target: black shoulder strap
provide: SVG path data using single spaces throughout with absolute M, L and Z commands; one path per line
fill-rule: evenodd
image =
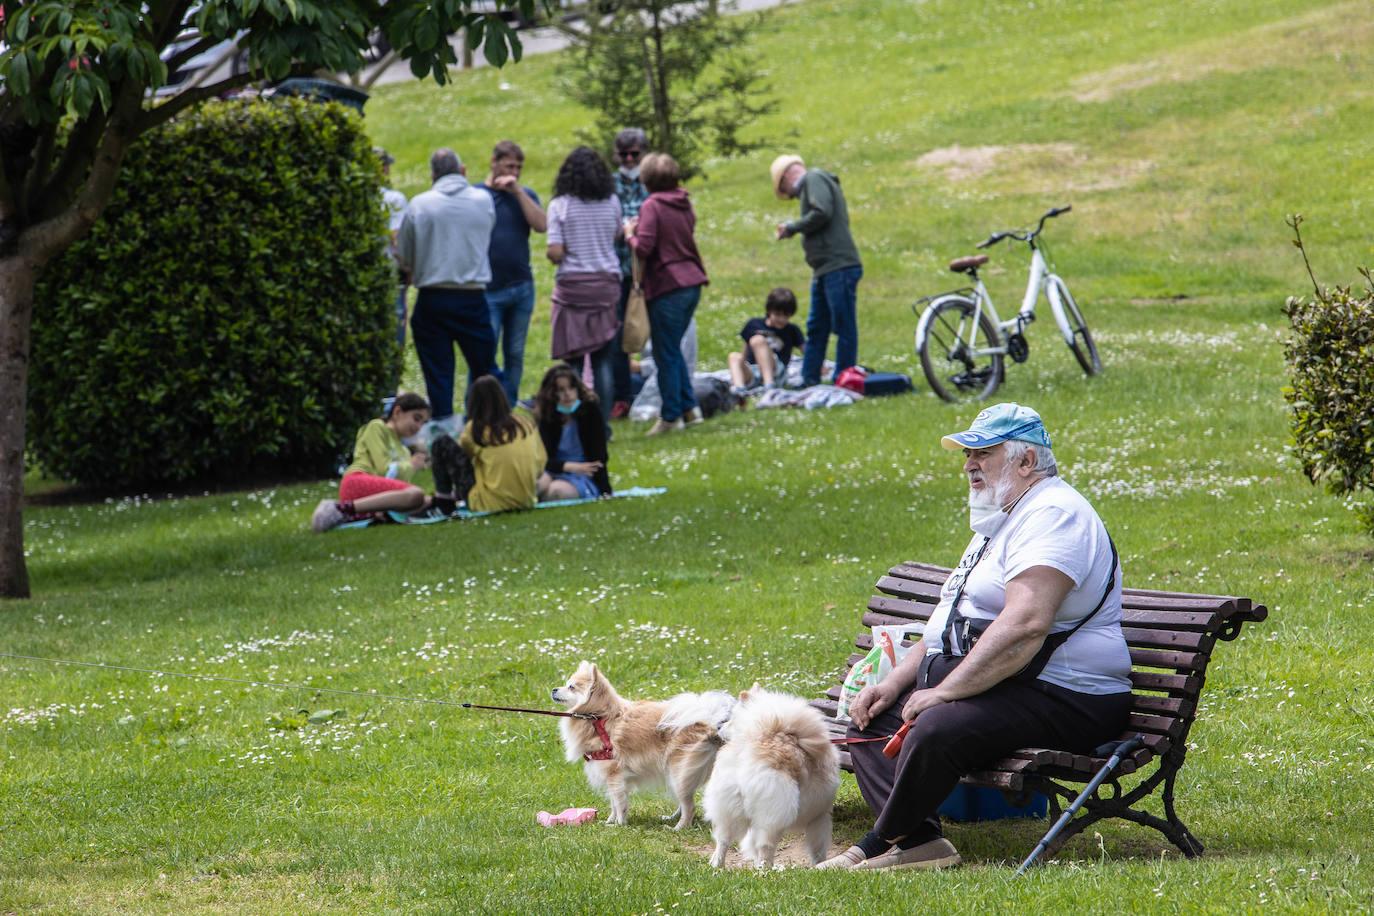
M 1109 533 L 1109 544 L 1112 554 L 1112 565 L 1103 594 L 1092 611 L 1071 628 L 1060 633 L 1052 633 L 1046 637 L 1046 643 L 1053 646 L 1051 653 L 1067 642 L 1069 638 L 1097 614 L 1104 605 L 1113 588 L 1119 563 L 1118 552 Z
M 966 571 L 953 599 L 950 610 L 947 616 L 947 623 L 942 635 L 942 650 L 944 655 L 953 657 L 952 637 L 955 631 L 956 626 L 965 619 L 958 609 L 960 605 L 968 579 L 973 569 L 983 557 L 991 540 L 991 536 L 986 536 L 983 543 Z

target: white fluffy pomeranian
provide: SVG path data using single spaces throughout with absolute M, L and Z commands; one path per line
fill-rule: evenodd
M 725 692 L 685 693 L 666 701 L 627 700 L 619 695 L 595 664 L 584 660 L 565 685 L 552 689 L 552 698 L 572 712 L 596 718 L 564 718 L 559 723 L 568 761 L 583 760 L 588 782 L 606 792 L 612 806 L 608 824 L 623 825 L 627 821 L 629 793 L 642 788 L 666 787 L 678 801 L 676 830 L 691 826 L 695 813 L 695 794 L 708 777 L 722 741 L 717 728 L 728 718 L 735 699 Z
M 738 842 L 741 853 L 759 868 L 771 868 L 780 837 L 787 831 L 804 832 L 807 851 L 813 866 L 826 858 L 832 835 L 832 809 L 839 780 L 838 755 L 828 735 L 823 716 L 802 698 L 765 691 L 758 683 L 741 694 L 730 718 L 720 729 L 725 740 L 703 795 L 703 813 L 712 826 L 715 849 L 710 863 L 721 868 L 730 845 Z

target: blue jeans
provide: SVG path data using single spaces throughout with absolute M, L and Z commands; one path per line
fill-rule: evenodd
M 659 417 L 664 421 L 671 422 L 681 418 L 684 413 L 698 406 L 694 396 L 692 382 L 681 348 L 681 342 L 700 300 L 701 285 L 677 289 L 647 301 L 654 358 L 662 401 Z
M 822 366 L 832 331 L 836 338 L 835 375 L 857 363 L 857 330 L 856 307 L 857 285 L 862 276 L 862 266 L 841 269 L 813 278 L 811 289 L 811 301 L 806 330 L 806 343 L 802 366 L 803 383 L 809 385 L 819 384 Z
M 434 288 L 420 288 L 411 320 L 412 337 L 425 380 L 432 416 L 436 420 L 453 415 L 453 392 L 456 361 L 453 347 L 456 342 L 468 366 L 468 384 L 482 375 L 490 374 L 501 380 L 502 374 L 495 362 L 496 341 L 482 290 Z
M 523 372 L 523 357 L 527 335 L 535 302 L 534 283 L 530 280 L 499 289 L 486 291 L 485 296 L 494 333 L 500 343 L 504 376 L 503 384 L 510 404 L 515 405 Z
M 631 381 L 630 356 L 623 352 L 623 327 L 629 294 L 633 286 L 632 276 L 622 276 L 621 293 L 617 308 L 617 316 L 622 324 L 613 341 L 614 351 L 610 356 L 613 373 L 613 396 L 615 401 L 631 402 L 635 395 Z
M 407 313 L 407 307 L 406 296 L 408 288 L 408 284 L 397 284 L 397 296 L 395 302 L 395 312 L 397 320 L 397 338 L 398 346 L 404 348 L 405 338 L 405 328 Z
M 610 413 L 612 406 L 613 376 L 612 357 L 615 351 L 617 338 L 613 338 L 599 349 L 590 354 L 590 364 L 593 380 L 593 389 L 599 401 L 598 408 L 606 425 L 607 441 L 610 441 L 611 433 L 609 423 Z M 564 361 L 581 376 L 583 369 L 583 357 L 579 356 Z

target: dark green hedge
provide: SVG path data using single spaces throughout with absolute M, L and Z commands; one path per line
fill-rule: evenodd
M 382 247 L 386 229 L 379 196 L 381 174 L 358 116 L 335 104 L 280 102 L 218 102 L 144 137 L 128 154 L 115 195 L 94 230 L 45 270 L 35 301 L 28 423 L 30 457 L 51 473 L 88 485 L 121 486 L 186 481 L 230 481 L 266 473 L 287 477 L 330 472 L 335 455 L 378 404 L 399 371 L 400 353 L 395 341 L 394 277 Z

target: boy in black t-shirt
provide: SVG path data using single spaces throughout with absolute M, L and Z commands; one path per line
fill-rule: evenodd
M 741 351 L 729 353 L 727 361 L 732 381 L 732 393 L 740 398 L 761 380 L 764 390 L 775 388 L 777 377 L 789 363 L 794 348 L 800 350 L 804 347 L 804 336 L 799 327 L 789 320 L 798 311 L 795 295 L 787 287 L 776 287 L 767 295 L 765 317 L 749 319 L 739 334 L 745 342 Z

